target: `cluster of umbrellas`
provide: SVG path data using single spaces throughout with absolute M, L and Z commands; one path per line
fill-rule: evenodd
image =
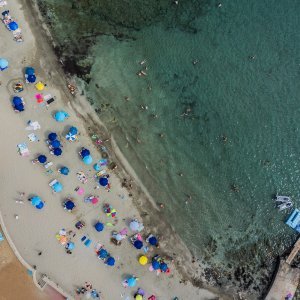
M 76 127 L 72 126 L 73 127 L 70 127 L 69 131 L 65 137 L 67 140 L 72 142 L 77 140 L 78 129 Z
M 22 97 L 14 96 L 12 100 L 12 105 L 13 103 L 14 110 L 19 112 L 24 111 L 24 101 Z
M 157 256 L 153 257 L 151 266 L 153 270 L 159 271 L 165 273 L 169 273 L 170 271 L 169 267 L 168 267 L 167 263 L 165 263 L 163 259 L 156 255 Z
M 7 69 L 9 64 L 7 60 L 3 58 L 0 58 L 0 71 L 5 71 L 3 70 Z
M 25 72 L 25 78 L 27 83 L 35 83 L 36 79 L 35 71 L 34 68 L 30 67 L 26 67 Z
M 80 152 L 80 155 L 83 161 L 86 165 L 90 165 L 93 161 L 92 156 L 91 158 L 90 152 L 89 150 L 83 147 Z
M 49 144 L 52 149 L 52 153 L 56 156 L 60 156 L 62 153 L 62 151 L 61 146 L 62 148 L 61 142 L 57 139 L 58 137 L 56 133 L 54 132 L 53 132 L 48 135 L 49 143 Z
M 68 119 L 69 115 L 67 112 L 63 111 L 58 111 L 53 115 L 55 116 L 53 116 L 56 121 L 59 122 L 63 122 L 67 117 Z
M 111 256 L 110 255 L 107 251 L 106 249 L 102 248 L 96 253 L 98 254 L 98 258 L 105 261 L 105 264 L 109 266 L 114 266 L 115 264 L 115 259 Z
M 112 218 L 116 217 L 117 212 L 116 209 L 113 208 L 110 204 L 106 203 L 105 205 L 104 203 L 103 209 L 106 214 L 109 218 L 110 215 Z
M 42 209 L 43 208 L 45 203 L 42 200 L 39 196 L 34 196 L 29 199 L 32 205 L 38 209 Z

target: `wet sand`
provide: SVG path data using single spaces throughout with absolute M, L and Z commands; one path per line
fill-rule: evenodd
M 5 240 L 0 243 L 0 300 L 17 300 L 26 299 L 51 300 L 48 296 L 39 290 L 34 284 L 32 278 L 24 267 L 18 260 L 14 254 L 7 241 Z

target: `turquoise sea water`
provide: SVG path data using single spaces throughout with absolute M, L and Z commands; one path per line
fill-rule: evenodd
M 227 281 L 230 277 L 238 279 L 237 266 L 244 267 L 249 274 L 262 278 L 264 268 L 271 268 L 274 259 L 290 245 L 296 236 L 284 223 L 287 213 L 280 213 L 274 207 L 272 195 L 277 193 L 291 195 L 296 205 L 300 205 L 299 174 L 300 161 L 299 156 L 300 148 L 299 129 L 300 107 L 299 103 L 300 89 L 299 25 L 300 2 L 291 0 L 285 1 L 266 0 L 260 1 L 222 1 L 222 6 L 217 8 L 218 2 L 195 2 L 179 1 L 178 5 L 162 0 L 157 11 L 158 2 L 136 1 L 140 6 L 119 8 L 117 3 L 114 10 L 106 11 L 104 3 L 99 2 L 99 11 L 80 10 L 77 6 L 71 13 L 81 15 L 70 24 L 86 21 L 79 30 L 64 29 L 63 11 L 72 4 L 62 1 L 59 5 L 50 0 L 43 0 L 43 5 L 47 5 L 53 31 L 66 57 L 72 56 L 79 66 L 92 66 L 87 75 L 89 82 L 86 86 L 86 94 L 99 112 L 99 116 L 113 133 L 119 146 L 156 201 L 165 204 L 165 215 L 195 255 L 202 260 L 208 261 L 222 271 L 220 282 Z M 85 48 L 80 55 L 75 55 L 77 50 L 92 45 L 85 54 Z M 148 76 L 137 76 L 139 70 L 144 70 Z M 248 280 L 240 281 L 253 287 Z M 97 26 L 92 16 L 100 22 Z M 239 191 L 232 191 L 233 184 Z M 115 22 L 110 19 L 109 11 Z

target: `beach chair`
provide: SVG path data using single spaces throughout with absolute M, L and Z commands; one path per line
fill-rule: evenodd
M 51 162 L 49 162 L 45 164 L 44 165 L 45 169 L 47 169 L 51 167 L 52 165 L 53 167 L 53 162 L 49 161 Z
M 51 187 L 56 183 L 59 181 L 55 179 L 49 183 L 50 188 Z

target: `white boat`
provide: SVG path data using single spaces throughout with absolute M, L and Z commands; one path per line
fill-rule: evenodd
M 276 195 L 275 200 L 276 202 L 280 202 L 284 203 L 288 202 L 292 202 L 290 197 L 286 196 L 282 196 Z

